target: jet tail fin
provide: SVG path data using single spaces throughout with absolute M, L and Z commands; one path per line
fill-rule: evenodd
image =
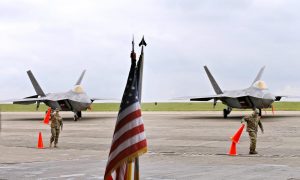
M 80 76 L 75 85 L 80 85 L 86 71 L 87 70 L 83 70 L 83 71 Z
M 38 83 L 33 74 L 30 69 L 29 71 L 28 69 L 27 73 L 32 84 L 38 96 L 39 95 L 43 97 L 47 96 L 45 94 Z
M 252 85 L 257 81 L 262 79 L 261 78 L 261 77 L 264 71 L 265 67 L 264 65 L 260 70 L 253 82 Z
M 213 87 L 215 92 L 217 93 L 215 94 L 222 94 L 223 93 L 221 89 L 212 75 L 207 67 L 208 66 L 204 66 L 204 68 L 209 79 Z

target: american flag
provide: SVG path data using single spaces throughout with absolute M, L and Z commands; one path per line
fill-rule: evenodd
M 137 73 L 140 68 L 136 66 L 136 59 L 132 57 L 132 62 L 125 90 L 122 99 L 113 137 L 112 143 L 109 155 L 105 173 L 104 178 L 106 180 L 113 179 L 122 180 L 126 180 L 128 176 L 128 168 L 133 168 L 128 166 L 128 164 L 134 161 L 136 157 L 142 154 L 147 152 L 147 144 L 141 112 L 140 104 L 139 99 L 139 93 L 138 82 L 140 78 L 138 77 L 140 73 Z

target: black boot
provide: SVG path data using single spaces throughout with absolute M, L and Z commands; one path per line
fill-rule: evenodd
M 249 154 L 258 154 L 257 151 L 253 150 L 253 151 L 250 150 Z

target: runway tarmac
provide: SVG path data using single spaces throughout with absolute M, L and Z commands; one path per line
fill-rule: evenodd
M 240 126 L 241 116 L 251 112 L 235 111 L 227 119 L 223 119 L 222 112 L 144 112 L 143 116 L 148 143 L 149 151 L 140 158 L 140 165 L 141 179 L 151 180 L 190 179 L 241 179 L 300 180 L 300 112 L 276 112 L 274 117 L 270 112 L 262 118 L 265 134 L 258 133 L 257 155 L 248 155 L 249 149 L 249 139 L 247 133 L 244 131 L 237 147 L 238 156 L 227 156 L 231 143 L 230 138 Z M 5 113 L 1 112 L 2 129 L 0 136 L 0 179 L 103 179 L 104 172 L 116 119 L 117 112 L 84 112 L 82 120 L 75 123 L 72 119 L 72 113 L 60 113 L 64 119 L 64 127 L 59 140 L 59 149 L 49 149 L 50 127 L 42 123 L 44 113 Z M 42 132 L 45 149 L 36 149 L 39 131 Z

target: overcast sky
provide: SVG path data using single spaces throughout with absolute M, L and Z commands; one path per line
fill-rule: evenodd
M 134 34 L 137 45 L 143 34 L 148 45 L 145 50 L 143 101 L 151 101 L 166 100 L 177 97 L 215 94 L 203 69 L 204 64 L 208 66 L 222 89 L 228 90 L 245 88 L 249 86 L 262 66 L 267 65 L 263 78 L 272 92 L 276 94 L 283 94 L 300 95 L 300 10 L 300 1 L 296 0 L 151 0 L 121 0 L 117 1 L 111 0 L 78 1 L 74 0 L 28 0 L 24 1 L 2 0 L 0 4 L 0 99 L 20 98 L 36 94 L 27 76 L 26 71 L 31 69 L 45 92 L 63 92 L 72 88 L 83 69 L 88 69 L 83 81 L 84 90 L 92 97 L 109 98 L 121 98 L 130 66 L 130 56 L 132 35 Z M 136 45 L 136 50 L 139 54 L 140 50 Z

